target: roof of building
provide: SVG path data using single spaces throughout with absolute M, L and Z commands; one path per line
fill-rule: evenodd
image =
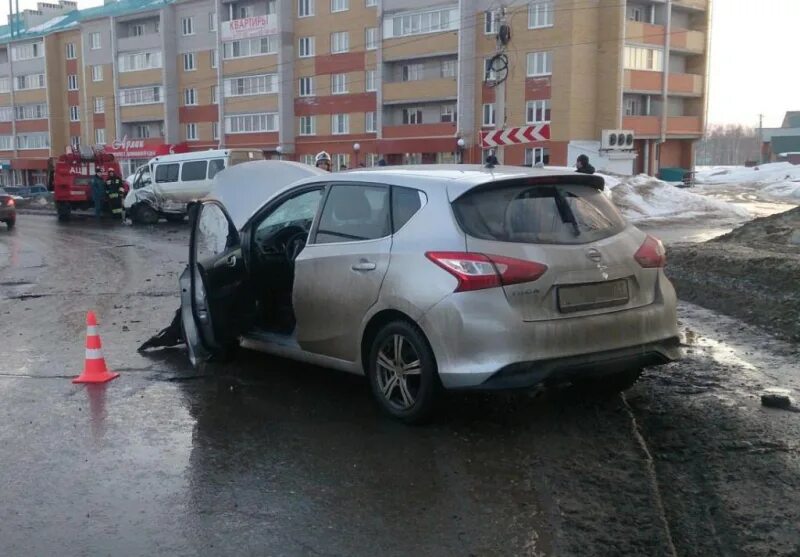
M 82 22 L 97 19 L 132 14 L 140 12 L 158 9 L 175 2 L 177 0 L 118 0 L 105 5 L 57 14 L 41 23 L 25 28 L 24 18 L 17 18 L 22 29 L 15 29 L 13 40 L 11 34 L 11 26 L 7 24 L 0 27 L 0 43 L 16 42 L 40 37 L 57 32 L 65 31 L 77 26 Z
M 793 128 L 800 127 L 800 111 L 786 111 L 784 119 L 782 125 L 783 128 Z

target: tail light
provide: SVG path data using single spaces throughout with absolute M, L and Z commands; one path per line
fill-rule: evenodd
M 660 268 L 665 266 L 666 262 L 666 253 L 662 242 L 653 236 L 647 235 L 646 239 L 634 255 L 635 260 L 644 268 Z
M 13 198 L 9 198 L 7 201 L 7 206 L 14 206 L 15 204 L 15 202 Z
M 547 266 L 539 263 L 495 255 L 467 252 L 427 252 L 426 257 L 458 279 L 458 285 L 455 292 L 471 291 L 534 281 L 541 277 L 547 269 Z

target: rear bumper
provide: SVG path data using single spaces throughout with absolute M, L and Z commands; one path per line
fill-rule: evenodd
M 16 210 L 12 208 L 13 209 L 5 208 L 0 208 L 0 221 L 15 220 L 16 216 Z
M 681 357 L 680 350 L 675 340 L 678 336 L 675 291 L 661 271 L 654 302 L 645 306 L 591 315 L 576 315 L 565 318 L 534 322 L 523 322 L 507 301 L 500 288 L 450 295 L 430 309 L 418 322 L 430 343 L 436 358 L 440 378 L 445 388 L 497 388 L 528 387 L 540 382 L 576 374 L 610 373 L 618 369 L 661 364 Z

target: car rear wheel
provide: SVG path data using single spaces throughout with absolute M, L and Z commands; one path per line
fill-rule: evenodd
M 597 396 L 609 396 L 618 394 L 632 387 L 640 377 L 642 373 L 642 369 L 630 369 L 611 374 L 595 377 L 589 377 L 574 381 L 573 384 L 582 391 Z
M 150 206 L 144 203 L 140 203 L 132 208 L 131 215 L 131 219 L 134 224 L 143 224 L 148 225 L 157 224 L 159 219 L 158 213 Z
M 382 409 L 391 416 L 408 424 L 418 424 L 427 421 L 431 416 L 441 389 L 434 355 L 423 334 L 417 327 L 407 322 L 398 320 L 391 322 L 380 329 L 373 341 L 370 349 L 367 370 L 372 392 Z

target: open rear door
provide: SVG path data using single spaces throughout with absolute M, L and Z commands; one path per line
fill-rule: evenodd
M 218 201 L 205 201 L 197 205 L 192 224 L 190 245 L 189 264 L 180 277 L 182 309 L 182 323 L 191 361 L 194 366 L 207 359 L 223 357 L 237 345 L 239 337 L 248 326 L 254 313 L 255 301 L 247 292 L 248 272 L 243 258 L 239 234 L 224 207 Z

